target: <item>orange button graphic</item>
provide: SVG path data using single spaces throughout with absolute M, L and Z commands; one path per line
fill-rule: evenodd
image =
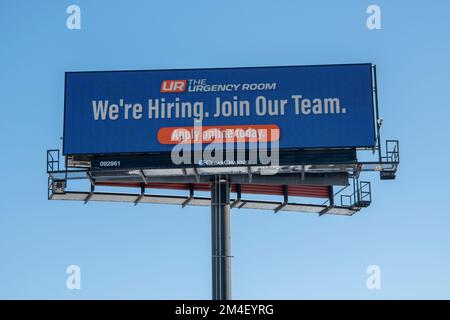
M 273 124 L 265 124 L 263 125 L 240 125 L 218 126 L 201 126 L 195 127 L 191 126 L 181 127 L 166 127 L 158 129 L 157 137 L 160 144 L 178 144 L 205 143 L 244 142 L 267 142 L 278 141 L 280 136 L 280 130 L 278 126 Z

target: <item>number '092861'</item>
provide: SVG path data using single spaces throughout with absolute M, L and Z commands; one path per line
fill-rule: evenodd
M 100 167 L 119 167 L 121 166 L 120 161 L 100 161 L 99 164 Z

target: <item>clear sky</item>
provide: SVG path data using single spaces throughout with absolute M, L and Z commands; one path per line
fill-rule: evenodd
M 207 299 L 211 298 L 210 213 L 209 208 L 99 203 L 58 202 L 47 200 L 45 163 L 46 149 L 60 147 L 63 122 L 64 71 L 327 64 L 368 62 L 377 63 L 383 138 L 400 139 L 402 160 L 396 181 L 379 181 L 376 174 L 365 176 L 373 181 L 373 204 L 352 217 L 321 216 L 299 213 L 281 213 L 235 210 L 232 215 L 233 295 L 236 299 L 281 299 L 340 298 L 345 299 L 450 298 L 450 225 L 448 160 L 450 70 L 449 1 L 368 1 L 364 0 L 326 1 L 194 1 L 60 1 L 34 1 L 2 0 L 0 5 L 0 131 L 2 180 L 0 186 L 0 298 L 78 299 L 82 298 Z M 67 30 L 66 9 L 71 3 L 81 7 L 81 30 Z M 382 30 L 368 30 L 366 9 L 372 3 L 381 7 Z M 73 264 L 81 267 L 81 290 L 68 290 L 66 268 Z M 367 290 L 368 265 L 378 265 L 381 269 L 381 290 Z

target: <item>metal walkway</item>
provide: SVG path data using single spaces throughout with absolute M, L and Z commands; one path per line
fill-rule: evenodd
M 299 212 L 314 213 L 319 215 L 328 214 L 350 216 L 371 204 L 371 182 L 359 180 L 361 172 L 379 172 L 381 179 L 394 179 L 399 163 L 398 141 L 390 140 L 386 142 L 385 155 L 379 157 L 378 161 L 357 162 L 321 165 L 322 164 L 291 166 L 269 167 L 256 166 L 250 167 L 202 167 L 169 169 L 165 168 L 103 170 L 87 168 L 66 168 L 67 158 L 62 169 L 59 150 L 47 150 L 48 196 L 49 200 L 66 200 L 87 202 L 92 201 L 123 202 L 135 204 L 141 203 L 168 204 L 184 206 L 210 206 L 212 198 L 195 195 L 196 192 L 209 190 L 212 177 L 216 175 L 225 175 L 232 186 L 232 208 L 267 210 L 275 212 Z M 172 190 L 183 190 L 187 192 L 186 196 L 180 195 L 160 194 L 163 189 Z M 252 194 L 260 194 L 273 195 L 270 199 L 265 200 L 248 198 Z M 114 192 L 104 192 L 97 189 L 105 186 L 114 187 Z M 85 188 L 74 182 L 84 182 Z M 306 201 L 313 197 L 315 201 Z M 281 197 L 280 201 L 273 200 Z M 152 192 L 156 188 L 159 192 Z

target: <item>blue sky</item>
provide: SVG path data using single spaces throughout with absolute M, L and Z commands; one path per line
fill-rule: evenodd
M 447 205 L 449 173 L 447 169 L 449 128 L 450 52 L 448 12 L 449 1 L 323 1 L 63 1 L 0 1 L 0 132 L 2 177 L 0 207 L 0 298 L 115 299 L 210 299 L 210 213 L 208 208 L 182 208 L 172 206 L 61 202 L 47 200 L 45 161 L 46 149 L 60 147 L 63 121 L 64 71 L 291 65 L 370 62 L 378 65 L 381 116 L 385 119 L 382 130 L 383 137 L 399 139 L 401 144 L 401 164 L 397 180 L 379 182 L 377 174 L 369 175 L 373 188 L 373 204 L 353 217 L 318 216 L 299 213 L 274 214 L 270 212 L 234 211 L 232 217 L 233 249 L 233 298 L 238 299 L 335 299 L 450 298 L 450 212 Z M 366 7 L 374 3 L 381 7 L 382 29 L 369 31 L 366 26 Z M 79 4 L 82 15 L 81 30 L 67 30 L 66 9 L 69 4 Z M 81 266 L 81 290 L 67 290 L 66 285 L 66 267 L 72 264 Z M 366 268 L 374 264 L 380 266 L 382 290 L 368 290 Z

